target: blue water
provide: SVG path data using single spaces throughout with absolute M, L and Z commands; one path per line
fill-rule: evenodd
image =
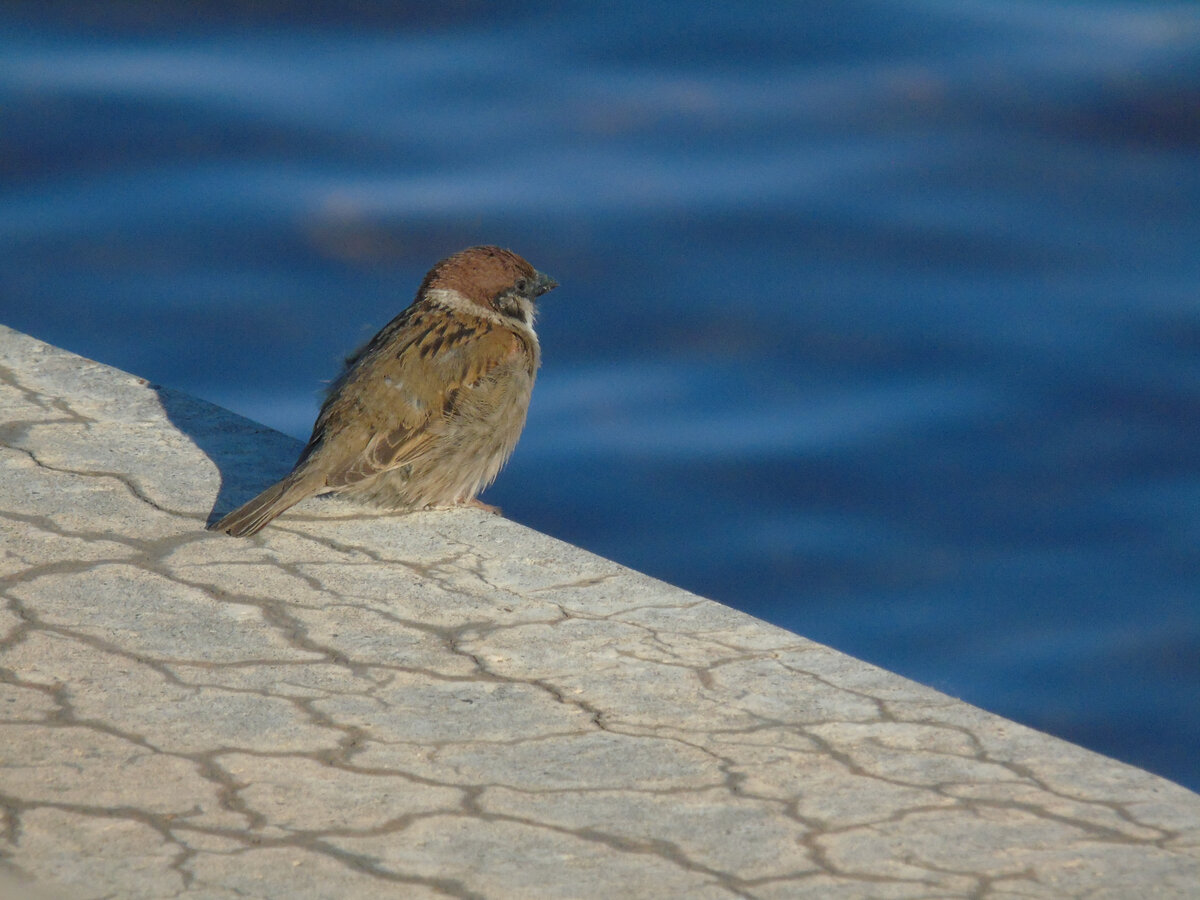
M 513 462 L 486 497 L 513 518 L 1014 718 L 1200 788 L 1200 8 L 1196 4 L 953 0 L 612 4 L 311 4 L 303 15 L 256 5 L 55 2 L 0 8 L 0 321 L 72 350 L 197 394 L 303 438 L 339 359 L 404 307 L 433 260 L 475 242 L 509 245 L 561 281 L 539 321 L 545 359 L 527 430 Z

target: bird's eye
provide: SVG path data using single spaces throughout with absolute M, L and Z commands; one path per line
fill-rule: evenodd
M 527 292 L 529 284 L 527 279 L 523 278 L 519 278 L 516 282 L 514 286 L 517 292 L 524 295 Z

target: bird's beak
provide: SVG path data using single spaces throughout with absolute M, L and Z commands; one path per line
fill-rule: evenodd
M 541 272 L 537 272 L 535 285 L 534 296 L 539 297 L 559 286 L 558 282 L 551 277 Z

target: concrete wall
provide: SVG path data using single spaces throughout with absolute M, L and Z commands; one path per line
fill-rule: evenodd
M 386 517 L 332 500 L 310 500 L 251 540 L 206 533 L 202 527 L 288 469 L 297 442 L 194 399 L 0 328 L 0 582 L 0 879 L 0 896 L 68 898 L 683 897 L 691 898 L 1200 897 L 1200 796 L 1162 779 L 978 710 L 934 691 L 507 521 L 472 509 Z

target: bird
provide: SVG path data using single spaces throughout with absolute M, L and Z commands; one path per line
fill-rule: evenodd
M 307 444 L 289 475 L 208 527 L 237 537 L 253 535 L 278 516 L 308 496 L 332 492 L 381 508 L 400 511 L 467 505 L 491 509 L 475 497 L 492 482 L 514 450 L 524 426 L 541 353 L 534 327 L 537 299 L 559 285 L 514 252 L 495 246 L 474 246 L 440 260 L 428 271 L 412 303 L 352 356 L 330 388 Z

